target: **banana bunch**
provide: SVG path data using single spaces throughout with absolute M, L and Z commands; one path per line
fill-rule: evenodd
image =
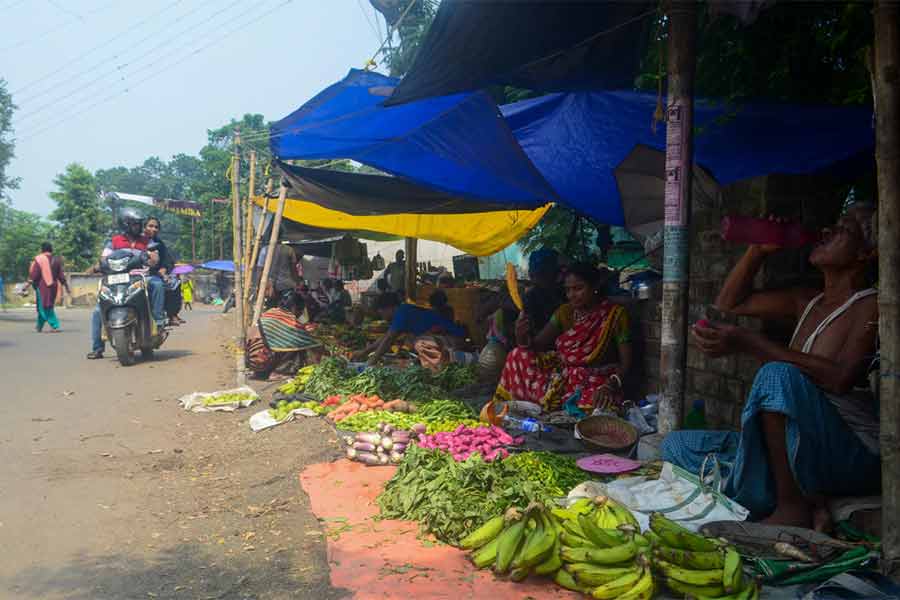
M 756 582 L 744 581 L 742 557 L 734 548 L 719 540 L 704 537 L 688 530 L 657 512 L 650 516 L 650 530 L 646 533 L 652 547 L 653 568 L 669 589 L 679 594 L 688 595 L 699 600 L 756 600 L 760 594 Z
M 285 395 L 291 395 L 302 391 L 312 375 L 315 369 L 315 365 L 310 365 L 299 369 L 296 377 L 279 386 L 278 391 Z
M 479 569 L 493 567 L 496 574 L 507 575 L 513 581 L 521 581 L 531 574 L 540 575 L 554 575 L 562 565 L 560 554 L 560 525 L 554 516 L 540 504 L 532 503 L 523 511 L 516 508 L 509 509 L 506 514 L 492 518 L 460 541 L 461 548 L 473 551 L 470 558 Z
M 556 573 L 555 580 L 557 584 L 571 590 L 580 591 L 600 600 L 619 598 L 627 600 L 642 600 L 652 598 L 655 592 L 655 584 L 650 562 L 647 556 L 650 549 L 650 541 L 640 534 L 636 519 L 626 507 L 604 496 L 591 499 L 578 500 L 566 509 L 555 509 L 554 513 L 561 521 L 563 531 L 560 536 L 562 545 L 560 553 L 564 568 Z

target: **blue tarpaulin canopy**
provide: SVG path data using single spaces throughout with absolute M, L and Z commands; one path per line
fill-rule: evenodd
M 272 125 L 270 142 L 273 153 L 280 159 L 352 159 L 441 191 L 477 200 L 534 208 L 555 200 L 554 193 L 519 147 L 491 98 L 482 92 L 457 94 L 389 108 L 380 106 L 400 81 L 374 72 L 352 70 L 343 80 L 327 88 L 290 115 Z
M 654 95 L 629 92 L 577 92 L 552 94 L 504 106 L 501 114 L 487 95 L 480 93 L 436 97 L 385 108 L 382 104 L 397 80 L 371 72 L 352 70 L 343 81 L 334 84 L 272 127 L 271 150 L 281 159 L 353 159 L 425 186 L 474 200 L 531 208 L 554 200 L 602 223 L 624 225 L 623 210 L 613 171 L 638 144 L 660 150 L 665 146 L 665 123 L 659 123 L 654 134 L 651 124 L 657 101 Z M 818 107 L 765 104 L 728 105 L 698 100 L 695 111 L 695 160 L 723 185 L 742 179 L 774 173 L 797 174 L 816 172 L 868 152 L 874 145 L 870 108 Z
M 566 205 L 603 223 L 624 225 L 614 170 L 638 144 L 665 151 L 665 123 L 659 123 L 655 135 L 650 124 L 657 100 L 655 95 L 629 92 L 575 92 L 553 94 L 504 106 L 501 110 L 520 145 Z M 694 159 L 722 185 L 749 178 L 773 173 L 792 174 L 814 173 L 871 151 L 874 146 L 871 108 L 825 106 L 819 107 L 755 103 L 731 106 L 698 99 L 695 106 Z
M 234 262 L 230 260 L 213 260 L 204 263 L 200 265 L 200 268 L 222 271 L 230 272 L 234 272 L 235 269 Z

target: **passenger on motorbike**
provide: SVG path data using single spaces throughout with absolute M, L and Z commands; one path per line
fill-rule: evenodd
M 150 216 L 145 221 L 143 235 L 148 238 L 151 246 L 155 248 L 159 255 L 159 261 L 156 266 L 150 267 L 148 281 L 157 280 L 164 290 L 164 308 L 163 313 L 168 319 L 167 324 L 177 324 L 177 313 L 181 306 L 180 289 L 174 290 L 169 286 L 171 273 L 175 265 L 174 258 L 166 245 L 158 236 L 161 229 L 161 221 L 155 216 Z M 177 305 L 177 310 L 172 311 Z M 152 285 L 157 285 L 155 281 Z
M 137 251 L 146 251 L 148 255 L 148 267 L 153 268 L 159 264 L 160 256 L 157 250 L 149 248 L 151 242 L 143 233 L 143 218 L 138 211 L 131 208 L 124 208 L 120 214 L 120 224 L 123 233 L 113 236 L 111 242 L 103 249 L 102 256 L 106 257 L 115 250 L 130 249 Z M 88 359 L 102 359 L 105 348 L 101 333 L 102 321 L 98 302 L 92 313 L 91 322 L 92 351 L 87 355 Z M 164 291 L 161 280 L 157 278 L 157 284 L 153 284 L 152 278 L 148 278 L 148 290 L 151 306 L 151 311 L 158 325 L 164 324 L 165 319 L 163 315 Z M 100 267 L 99 263 L 90 268 L 89 272 L 100 272 Z

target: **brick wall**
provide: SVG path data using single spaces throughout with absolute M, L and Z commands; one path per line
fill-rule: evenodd
M 691 276 L 689 295 L 689 323 L 702 318 L 723 319 L 711 306 L 729 272 L 746 248 L 724 242 L 719 234 L 721 218 L 727 214 L 736 214 L 760 216 L 773 212 L 787 217 L 800 218 L 809 226 L 821 227 L 832 221 L 840 206 L 839 186 L 825 176 L 769 176 L 736 183 L 723 189 L 715 198 L 706 197 L 694 202 L 692 213 Z M 704 401 L 707 421 L 712 428 L 738 428 L 741 411 L 759 364 L 755 359 L 741 356 L 710 359 L 689 345 L 687 357 L 686 412 L 697 398 Z M 661 321 L 660 303 L 657 298 L 639 303 L 633 310 L 634 317 L 640 324 L 642 358 L 637 367 L 642 369 L 637 394 L 659 393 L 659 361 Z M 811 282 L 815 280 L 815 272 L 808 268 L 805 251 L 779 252 L 777 261 L 769 261 L 757 279 L 757 286 L 774 287 L 800 281 Z M 762 322 L 755 319 L 741 318 L 732 322 L 745 327 L 761 330 L 771 337 L 785 341 L 790 334 L 790 324 Z

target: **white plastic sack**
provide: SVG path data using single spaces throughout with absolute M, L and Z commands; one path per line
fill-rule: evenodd
M 614 480 L 606 485 L 607 495 L 628 507 L 634 514 L 644 531 L 649 527 L 649 514 L 653 512 L 664 512 L 667 517 L 678 522 L 686 528 L 696 531 L 705 523 L 716 521 L 745 521 L 750 512 L 739 504 L 714 491 L 700 492 L 696 483 L 676 472 L 672 464 L 666 462 L 658 479 L 649 479 L 645 477 L 633 477 Z M 683 503 L 687 503 L 676 510 L 667 511 Z
M 193 412 L 211 412 L 220 411 L 231 412 L 239 408 L 246 407 L 260 399 L 255 390 L 247 386 L 242 387 L 214 392 L 195 392 L 181 397 L 178 402 L 185 410 L 189 410 Z M 234 394 L 236 393 L 247 394 L 252 396 L 246 400 L 211 406 L 207 406 L 203 404 L 203 398 L 210 396 L 215 397 L 220 397 L 227 394 Z
M 260 411 L 251 416 L 249 420 L 249 424 L 252 431 L 257 432 L 266 429 L 294 420 L 295 415 L 310 417 L 319 416 L 313 411 L 306 408 L 299 408 L 292 411 L 281 421 L 276 420 L 270 413 L 268 409 Z

